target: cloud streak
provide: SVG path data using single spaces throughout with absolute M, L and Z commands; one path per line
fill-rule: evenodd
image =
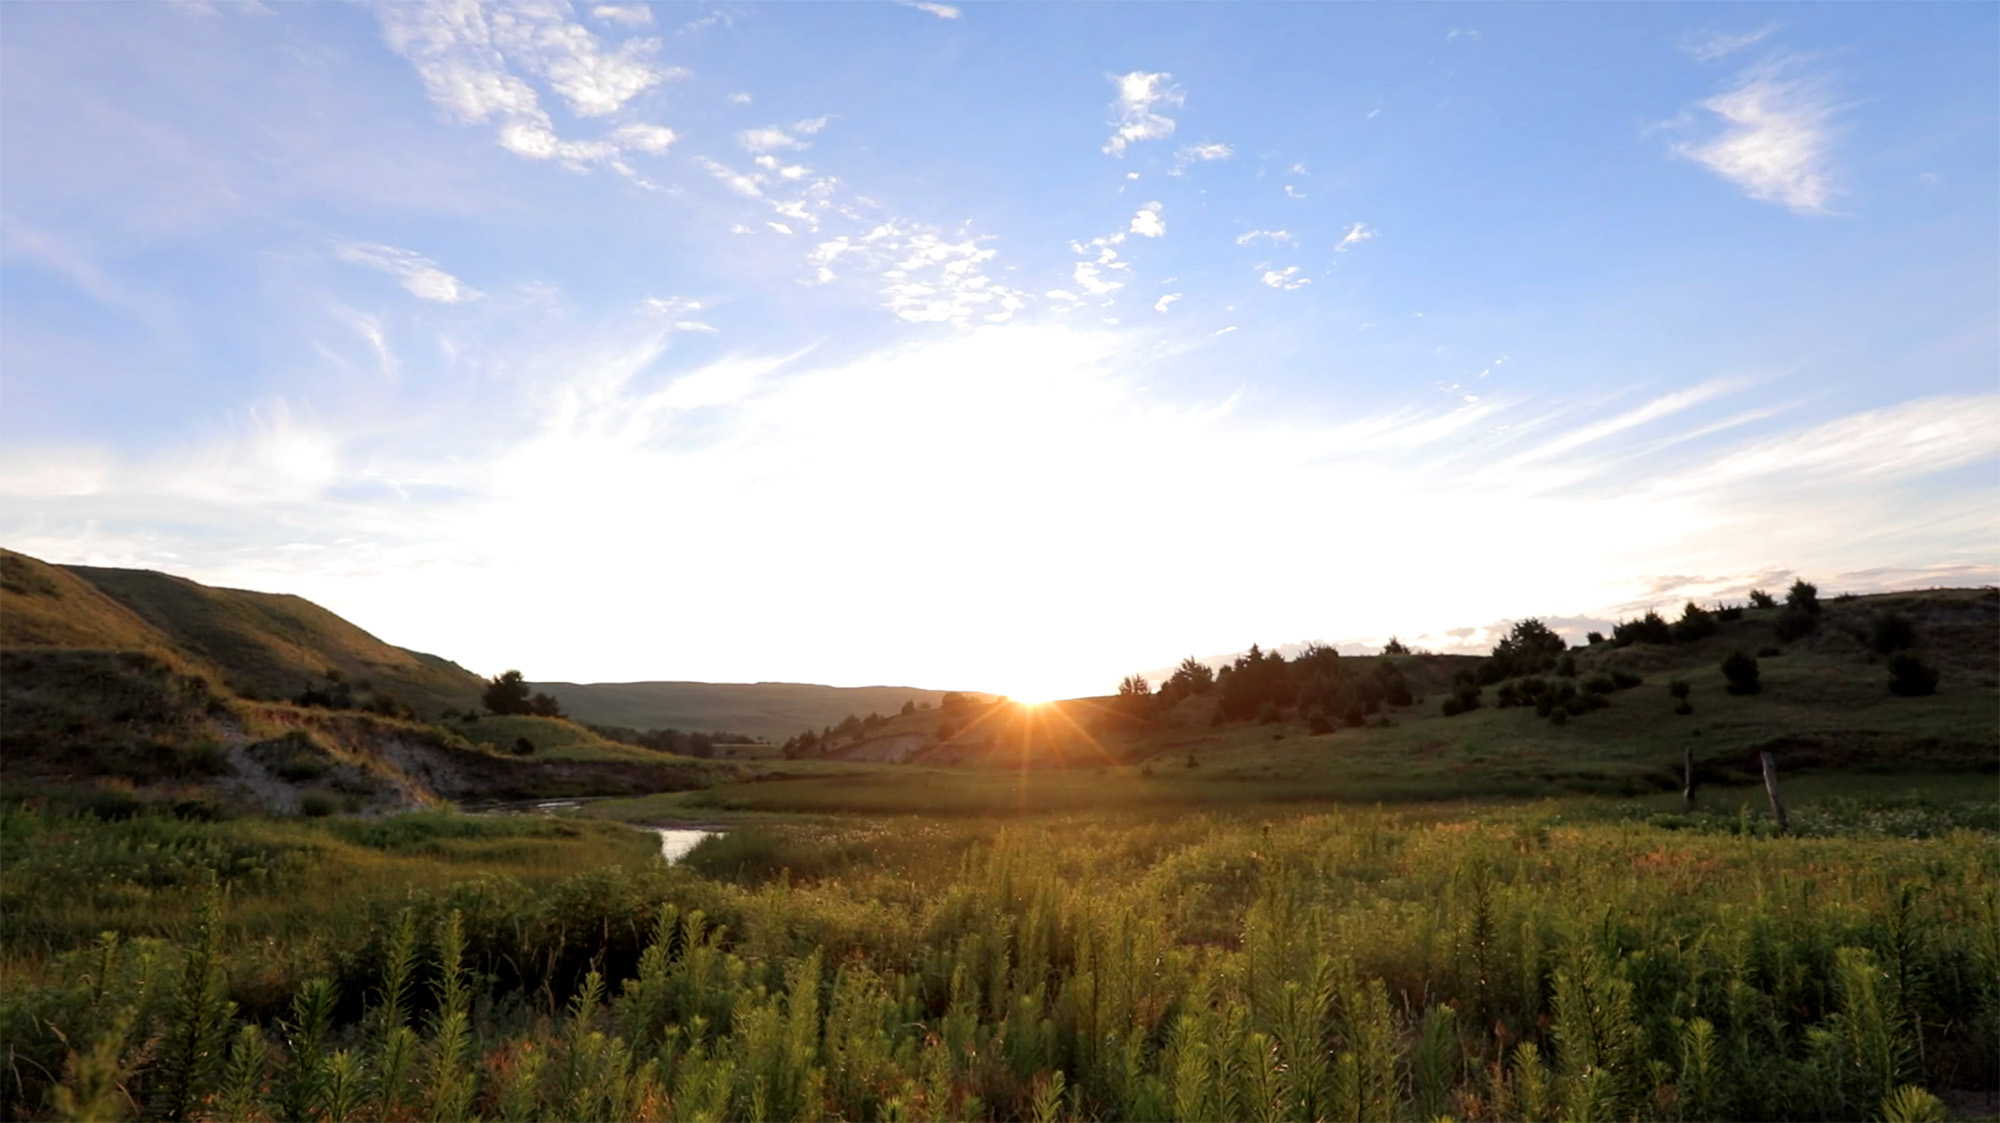
M 432 260 L 409 250 L 374 243 L 346 242 L 335 246 L 334 255 L 338 260 L 379 270 L 396 278 L 408 292 L 422 300 L 446 304 L 456 304 L 478 299 L 482 294 L 442 269 Z
M 1159 111 L 1180 106 L 1184 100 L 1184 92 L 1173 84 L 1171 74 L 1134 71 L 1111 78 L 1118 90 L 1114 103 L 1114 131 L 1103 147 L 1103 153 L 1121 157 L 1132 143 L 1162 139 L 1173 135 L 1176 121 Z

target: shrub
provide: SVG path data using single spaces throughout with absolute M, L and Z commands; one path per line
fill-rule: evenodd
M 1349 727 L 1358 728 L 1365 726 L 1367 710 L 1364 704 L 1358 700 L 1349 705 L 1344 714 L 1344 721 Z
M 322 818 L 330 816 L 338 809 L 337 799 L 330 793 L 321 791 L 307 791 L 300 796 L 300 812 L 308 818 Z
M 1617 689 L 1629 689 L 1642 685 L 1643 681 L 1642 677 L 1634 673 L 1620 669 L 1611 672 L 1611 677 Z
M 1750 695 L 1760 692 L 1759 672 L 1756 660 L 1739 650 L 1733 653 L 1721 663 L 1721 670 L 1727 682 L 1727 692 L 1737 695 Z
M 1558 726 L 1566 725 L 1569 716 L 1567 710 L 1558 708 L 1553 710 L 1549 715 L 1549 719 L 1552 724 Z
M 1909 653 L 1898 653 L 1891 658 L 1888 665 L 1890 673 L 1889 688 L 1892 693 L 1902 697 L 1934 695 L 1939 675 L 1938 671 Z
M 517 736 L 511 748 L 515 755 L 525 756 L 530 755 L 535 751 L 535 743 L 526 736 Z
M 1767 646 L 1759 649 L 1757 654 L 1759 658 L 1772 658 L 1781 656 L 1783 653 L 1782 649 L 1774 646 Z
M 1751 606 L 1758 609 L 1767 609 L 1774 608 L 1777 603 L 1775 597 L 1767 591 L 1754 589 L 1749 592 L 1749 598 Z
M 1819 616 L 1821 609 L 1816 586 L 1799 578 L 1788 590 L 1785 603 L 1788 608 L 1795 608 L 1811 616 Z
M 1668 686 L 1669 694 L 1676 699 L 1685 701 L 1691 693 L 1691 685 L 1688 681 L 1680 679 L 1671 680 Z
M 1454 694 L 1444 698 L 1441 704 L 1441 714 L 1446 717 L 1454 717 L 1464 712 L 1465 708 L 1459 696 Z
M 1278 705 L 1273 701 L 1266 701 L 1258 712 L 1258 722 L 1265 724 L 1272 724 L 1281 720 L 1281 714 Z
M 1673 639 L 1672 629 L 1658 613 L 1650 610 L 1638 620 L 1621 622 L 1614 627 L 1612 638 L 1614 644 L 1620 647 L 1635 643 L 1669 644 Z
M 1315 709 L 1307 718 L 1307 725 L 1309 733 L 1316 736 L 1323 735 L 1333 732 L 1335 727 L 1332 722 L 1324 711 Z
M 1892 610 L 1876 614 L 1873 621 L 1870 645 L 1877 653 L 1888 655 L 1910 648 L 1915 644 L 1914 626 L 1909 619 Z
M 1672 638 L 1677 642 L 1692 642 L 1713 634 L 1718 629 L 1714 615 L 1690 601 L 1685 605 L 1682 616 L 1672 627 Z
M 1616 688 L 1616 684 L 1608 675 L 1596 674 L 1582 680 L 1580 684 L 1582 691 L 1587 694 L 1596 695 L 1602 695 L 1612 693 Z
M 1498 707 L 1503 709 L 1512 708 L 1520 704 L 1521 698 L 1518 685 L 1513 682 L 1508 682 L 1501 685 L 1497 693 L 1496 702 Z
M 1716 615 L 1719 621 L 1736 621 L 1740 619 L 1744 608 L 1739 605 L 1722 606 L 1717 610 Z
M 1688 701 L 1682 700 L 1675 706 L 1674 713 L 1679 716 L 1687 716 L 1693 713 L 1693 708 Z
M 501 675 L 488 681 L 482 693 L 482 703 L 487 710 L 497 715 L 521 715 L 530 714 L 532 707 L 531 693 L 522 673 L 517 670 L 507 670 Z
M 1602 632 L 1595 631 L 1591 631 L 1587 633 L 1586 639 L 1588 644 L 1593 646 L 1605 642 L 1605 638 Z
M 1565 653 L 1555 665 L 1555 673 L 1561 677 L 1574 678 L 1577 674 L 1577 666 L 1572 654 Z
M 1414 701 L 1408 682 L 1399 673 L 1392 677 L 1387 678 L 1385 684 L 1385 700 L 1388 705 L 1395 707 L 1406 707 L 1412 705 Z
M 1784 642 L 1790 642 L 1810 634 L 1816 630 L 1818 622 L 1817 614 L 1788 603 L 1779 613 L 1774 625 L 1774 630 L 1778 638 Z

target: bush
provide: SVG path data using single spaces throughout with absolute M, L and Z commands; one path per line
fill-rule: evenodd
M 1273 701 L 1266 701 L 1258 712 L 1258 722 L 1265 724 L 1272 724 L 1281 720 L 1281 713 L 1277 704 Z
M 1693 642 L 1713 634 L 1718 629 L 1714 615 L 1690 601 L 1685 605 L 1682 616 L 1672 627 L 1672 637 L 1675 642 Z
M 1668 687 L 1670 695 L 1679 700 L 1685 701 L 1691 693 L 1691 685 L 1688 681 L 1680 679 L 1670 680 Z
M 1594 646 L 1606 642 L 1603 633 L 1596 631 L 1591 631 L 1587 633 L 1586 640 L 1588 644 Z
M 1568 716 L 1568 712 L 1564 709 L 1554 709 L 1549 715 L 1549 719 L 1552 725 L 1562 726 L 1567 724 Z
M 1565 653 L 1555 665 L 1555 673 L 1561 677 L 1574 678 L 1577 674 L 1577 666 L 1573 655 Z
M 1679 716 L 1686 716 L 1691 715 L 1694 711 L 1690 703 L 1686 700 L 1682 700 L 1675 706 L 1674 713 Z
M 1931 695 L 1935 693 L 1939 675 L 1937 670 L 1925 664 L 1915 656 L 1905 653 L 1899 653 L 1890 659 L 1888 666 L 1890 672 L 1889 689 L 1894 694 L 1907 697 Z
M 330 793 L 321 791 L 307 791 L 300 796 L 300 812 L 308 818 L 324 818 L 334 814 L 338 807 L 337 799 Z
M 1602 695 L 1612 693 L 1616 688 L 1616 684 L 1608 675 L 1596 674 L 1582 680 L 1580 686 L 1584 693 L 1594 695 Z
M 536 746 L 532 740 L 525 736 L 517 736 L 511 748 L 515 755 L 525 756 L 533 754 Z
M 1892 610 L 1876 614 L 1872 623 L 1871 648 L 1879 654 L 1888 655 L 1910 648 L 1915 644 L 1914 626 L 1909 619 Z
M 1335 727 L 1324 711 L 1315 709 L 1306 720 L 1309 733 L 1316 736 L 1324 735 L 1333 732 Z
M 1757 654 L 1758 658 L 1772 658 L 1781 656 L 1783 653 L 1782 649 L 1774 646 L 1768 646 L 1759 649 Z
M 1818 622 L 1816 612 L 1806 610 L 1789 603 L 1780 611 L 1774 625 L 1774 630 L 1778 638 L 1784 642 L 1790 642 L 1810 634 L 1816 630 Z
M 1458 695 L 1449 695 L 1442 700 L 1441 707 L 1441 714 L 1446 717 L 1454 717 L 1464 712 L 1465 708 Z
M 1349 727 L 1358 728 L 1365 726 L 1366 722 L 1367 709 L 1363 703 L 1358 700 L 1349 705 L 1344 714 L 1344 721 Z
M 1623 670 L 1615 670 L 1611 672 L 1611 677 L 1617 689 L 1621 690 L 1630 689 L 1643 684 L 1642 677 L 1634 673 Z
M 1722 606 L 1715 612 L 1719 621 L 1736 621 L 1741 618 L 1743 610 L 1741 605 Z
M 1612 638 L 1614 644 L 1621 647 L 1634 643 L 1651 643 L 1664 645 L 1673 642 L 1672 627 L 1656 612 L 1649 610 L 1640 620 L 1621 622 L 1614 627 Z
M 1521 698 L 1518 685 L 1513 682 L 1508 682 L 1501 685 L 1497 691 L 1496 702 L 1497 706 L 1503 709 L 1512 708 L 1520 704 Z
M 1759 672 L 1756 660 L 1739 650 L 1733 653 L 1721 663 L 1721 670 L 1727 682 L 1727 692 L 1737 695 L 1752 695 L 1760 692 Z
M 1795 608 L 1811 616 L 1819 616 L 1821 609 L 1816 586 L 1801 579 L 1797 579 L 1787 592 L 1786 603 L 1787 608 Z
M 1754 589 L 1749 592 L 1749 598 L 1751 606 L 1758 609 L 1767 609 L 1774 608 L 1777 603 L 1775 597 L 1767 591 Z

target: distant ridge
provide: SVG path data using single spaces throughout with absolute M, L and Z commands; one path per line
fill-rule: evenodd
M 664 681 L 584 684 L 536 682 L 532 688 L 555 695 L 569 714 L 583 722 L 640 729 L 729 730 L 779 742 L 804 730 L 836 724 L 849 714 L 865 717 L 870 711 L 894 716 L 906 701 L 937 708 L 946 691 L 902 686 L 841 687 L 779 682 L 729 683 Z

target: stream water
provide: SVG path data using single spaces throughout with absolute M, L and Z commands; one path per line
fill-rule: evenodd
M 662 857 L 669 865 L 677 863 L 705 838 L 721 832 L 699 829 L 678 829 L 656 828 L 656 833 L 660 836 Z

